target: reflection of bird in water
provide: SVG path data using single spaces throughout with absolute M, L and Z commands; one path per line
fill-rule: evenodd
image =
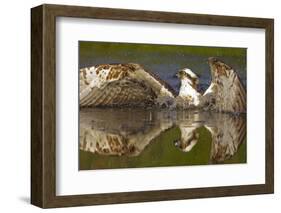
M 238 149 L 245 139 L 246 137 L 246 121 L 245 116 L 237 116 L 227 115 L 225 116 L 219 115 L 216 116 L 212 116 L 212 121 L 207 123 L 205 126 L 210 132 L 212 136 L 212 143 L 211 154 L 210 158 L 212 163 L 220 163 L 226 160 L 231 158 L 236 152 L 237 154 Z
M 199 83 L 199 79 L 197 75 L 187 68 L 180 70 L 177 75 L 181 81 L 181 86 L 178 96 L 171 86 L 166 83 L 154 74 L 146 70 L 138 64 L 128 63 L 130 64 L 108 64 L 95 66 L 88 68 L 84 68 L 80 69 L 80 107 L 89 106 L 147 106 L 156 105 L 183 108 L 204 108 L 217 111 L 234 112 L 246 112 L 246 93 L 237 73 L 229 66 L 215 58 L 209 58 L 209 64 L 211 71 L 212 80 L 211 84 L 203 95 L 199 93 L 197 87 Z
M 195 127 L 184 127 L 180 126 L 181 136 L 180 140 L 178 140 L 174 141 L 174 145 L 180 149 L 185 152 L 189 152 L 197 143 L 199 138 L 199 134 L 196 130 L 199 128 Z
M 236 116 L 229 114 L 224 114 L 214 113 L 216 114 L 205 113 L 204 120 L 205 118 L 205 123 L 200 123 L 196 122 L 192 125 L 188 122 L 186 123 L 182 122 L 178 125 L 181 131 L 181 138 L 175 142 L 175 146 L 181 150 L 185 152 L 189 152 L 196 145 L 198 141 L 200 136 L 197 130 L 201 127 L 204 127 L 211 133 L 212 143 L 210 158 L 212 163 L 219 163 L 231 158 L 238 150 L 239 146 L 242 144 L 246 137 L 246 123 L 245 116 Z
M 104 155 L 117 155 L 136 156 L 140 154 L 151 141 L 165 131 L 173 126 L 173 122 L 166 119 L 162 119 L 162 114 L 157 118 L 158 115 L 156 111 L 131 111 L 131 113 L 127 111 L 111 111 L 100 109 L 96 109 L 80 115 L 81 123 L 84 124 L 80 126 L 80 150 L 87 151 Z M 108 118 L 111 122 L 102 122 Z M 147 123 L 153 119 L 154 122 L 150 122 L 148 126 Z M 91 121 L 93 117 L 96 122 Z
M 178 127 L 181 135 L 175 134 L 171 140 L 178 149 L 188 154 L 199 142 L 201 137 L 203 137 L 201 127 L 205 128 L 204 138 L 206 135 L 206 131 L 210 132 L 209 137 L 211 141 L 210 161 L 213 163 L 221 163 L 235 155 L 246 137 L 246 120 L 245 115 L 235 115 L 224 113 L 213 113 L 195 110 L 179 110 L 175 111 L 159 110 L 147 110 L 135 109 L 131 110 L 113 109 L 115 110 L 94 108 L 95 109 L 84 109 L 80 114 L 80 150 L 102 155 L 121 156 L 137 156 L 141 154 L 155 139 L 174 127 Z
M 202 126 L 203 124 L 200 117 L 201 117 L 199 113 L 195 111 L 194 112 L 184 111 L 180 111 L 178 114 L 178 119 L 176 120 L 176 124 L 179 128 L 181 135 L 180 139 L 178 139 L 174 141 L 174 145 L 184 152 L 188 152 L 197 144 L 199 137 L 198 128 Z

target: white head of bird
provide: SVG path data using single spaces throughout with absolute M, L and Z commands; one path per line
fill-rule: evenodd
M 189 100 L 190 104 L 197 106 L 200 104 L 200 100 L 201 94 L 197 91 L 197 87 L 199 83 L 199 78 L 192 70 L 188 68 L 184 68 L 177 73 L 177 77 L 180 79 L 181 83 L 179 93 L 179 97 L 180 97 L 185 100 Z

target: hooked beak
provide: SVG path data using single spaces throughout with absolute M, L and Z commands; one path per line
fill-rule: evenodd
M 174 74 L 173 77 L 175 78 L 179 78 L 180 77 L 178 72 Z
M 201 79 L 201 75 L 200 74 L 196 74 L 199 80 L 200 77 Z
M 179 148 L 180 142 L 179 140 L 175 140 L 174 143 L 174 144 L 177 148 L 178 146 Z

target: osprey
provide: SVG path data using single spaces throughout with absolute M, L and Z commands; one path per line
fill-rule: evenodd
M 179 94 L 176 99 L 177 107 L 182 108 L 188 108 L 192 107 L 201 108 L 212 110 L 220 112 L 228 112 L 239 113 L 246 112 L 246 92 L 242 83 L 238 75 L 234 69 L 227 65 L 223 62 L 215 58 L 209 58 L 208 61 L 210 67 L 212 80 L 210 85 L 206 91 L 202 94 L 198 93 L 197 87 L 199 83 L 199 79 L 197 75 L 193 73 L 190 69 L 186 68 L 179 71 L 177 75 L 181 81 L 181 85 Z
M 238 113 L 246 111 L 246 92 L 237 73 L 229 66 L 215 58 L 210 58 L 208 60 L 211 72 L 212 81 L 209 87 L 204 94 L 199 93 L 197 87 L 199 83 L 199 78 L 192 70 L 185 68 L 176 73 L 181 83 L 178 96 L 171 86 L 152 73 L 146 70 L 138 64 L 131 63 L 127 64 L 109 64 L 101 65 L 80 69 L 80 107 L 93 106 L 95 107 L 100 106 L 110 107 L 129 106 L 151 106 L 156 105 L 161 106 L 183 108 L 202 108 L 222 112 L 231 112 Z

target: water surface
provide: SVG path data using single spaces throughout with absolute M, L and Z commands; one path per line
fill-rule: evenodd
M 131 109 L 104 109 L 94 108 L 81 110 L 80 115 L 80 161 L 79 165 L 81 170 L 119 168 L 134 168 L 143 167 L 166 166 L 201 165 L 211 164 L 242 163 L 246 163 L 246 122 L 245 115 L 236 116 L 224 113 L 211 113 L 202 111 L 186 110 L 181 110 Z

